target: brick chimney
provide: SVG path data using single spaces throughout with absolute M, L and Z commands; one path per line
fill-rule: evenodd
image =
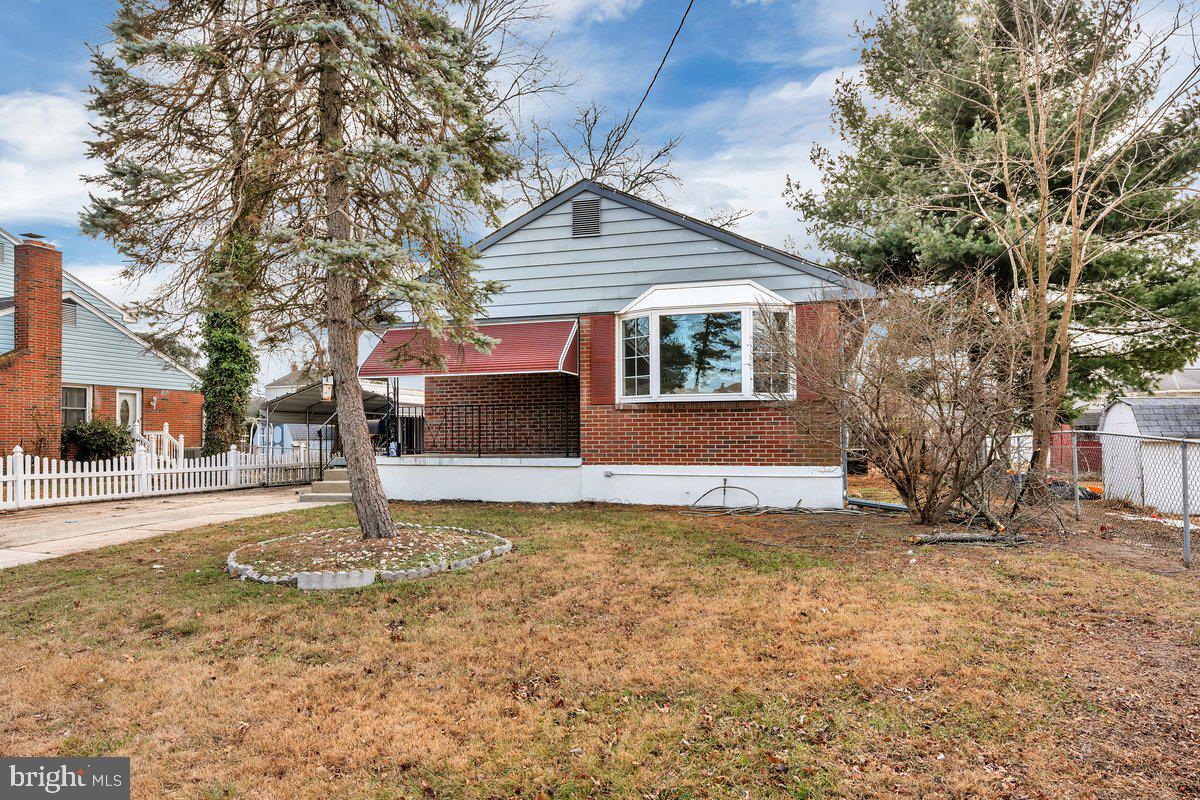
M 62 365 L 62 253 L 51 245 L 32 239 L 26 239 L 14 248 L 14 349 L 0 357 L 0 395 L 6 399 L 0 406 L 0 453 L 6 453 L 19 443 L 28 453 L 57 458 L 60 453 Z
M 57 382 L 61 385 L 61 318 L 63 273 L 61 252 L 52 245 L 27 238 L 15 248 L 15 289 L 14 296 L 15 316 L 15 348 L 48 356 L 57 363 Z

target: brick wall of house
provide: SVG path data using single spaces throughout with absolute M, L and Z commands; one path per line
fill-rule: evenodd
M 177 437 L 182 434 L 187 448 L 200 447 L 202 442 L 202 415 L 203 395 L 198 392 L 175 389 L 160 389 L 142 388 L 141 393 L 141 415 L 143 431 L 161 431 L 164 423 L 169 424 L 171 434 Z M 103 386 L 92 386 L 92 418 L 117 419 L 117 387 Z
M 14 326 L 14 349 L 0 356 L 0 452 L 7 453 L 16 445 L 21 445 L 27 453 L 54 458 L 60 456 L 62 363 L 61 318 L 62 288 L 62 254 L 52 246 L 34 241 L 27 241 L 15 247 Z
M 477 418 L 482 426 L 484 453 L 552 454 L 561 450 L 561 435 L 554 435 L 562 418 L 539 416 L 530 407 L 568 408 L 571 414 L 579 413 L 579 451 L 586 464 L 800 466 L 835 466 L 841 463 L 840 434 L 835 414 L 801 386 L 798 396 L 804 412 L 800 420 L 780 404 L 763 401 L 616 403 L 613 396 L 614 356 L 612 314 L 582 318 L 580 329 L 580 378 L 558 374 L 430 377 L 426 381 L 426 452 L 472 452 L 476 446 Z M 837 311 L 834 304 L 812 304 L 797 307 L 798 338 L 815 346 L 832 345 Z M 598 348 L 592 340 L 595 330 L 603 332 Z
M 585 464 L 803 466 L 840 465 L 841 459 L 839 427 L 834 413 L 801 390 L 800 400 L 812 403 L 800 424 L 779 404 L 761 401 L 614 403 L 610 368 L 592 369 L 592 353 L 599 352 L 606 360 L 612 358 L 613 346 L 606 340 L 614 331 L 611 314 L 581 319 L 580 333 L 581 413 L 581 453 Z M 836 314 L 836 305 L 822 304 L 798 307 L 798 330 L 801 341 L 813 340 Z M 605 339 L 595 346 L 592 333 L 601 330 Z M 602 386 L 591 385 L 600 378 L 607 382 Z
M 425 384 L 425 452 L 450 453 L 564 455 L 578 452 L 578 427 L 579 380 L 576 376 L 559 373 L 427 377 Z

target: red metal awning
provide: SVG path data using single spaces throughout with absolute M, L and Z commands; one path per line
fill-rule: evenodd
M 576 319 L 532 322 L 496 323 L 476 326 L 480 332 L 499 341 L 490 353 L 482 353 L 471 347 L 447 340 L 432 339 L 428 331 L 421 328 L 398 329 L 387 331 L 360 368 L 360 377 L 381 377 L 444 374 L 470 375 L 563 372 L 578 375 L 578 337 Z M 445 359 L 445 371 L 438 372 L 415 361 L 397 363 L 397 351 L 422 351 L 429 347 L 439 348 Z

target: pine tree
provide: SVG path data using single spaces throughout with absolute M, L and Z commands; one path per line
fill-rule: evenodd
M 265 93 L 235 92 L 244 124 L 239 140 L 263 210 L 250 298 L 268 344 L 310 336 L 326 342 L 351 489 L 364 537 L 389 536 L 392 525 L 371 450 L 357 373 L 357 335 L 369 325 L 395 322 L 399 313 L 450 339 L 483 348 L 491 343 L 471 326 L 495 285 L 475 280 L 474 254 L 462 242 L 462 233 L 480 220 L 493 224 L 501 202 L 491 186 L 514 169 L 502 131 L 487 118 L 496 100 L 488 74 L 496 60 L 483 43 L 452 24 L 440 5 L 406 0 L 270 0 L 219 4 L 227 21 L 192 38 L 151 35 L 157 15 L 171 12 L 175 4 L 127 1 L 118 22 L 127 31 L 124 58 L 178 59 L 189 80 L 173 76 L 183 98 L 227 86 L 260 85 Z M 94 199 L 89 220 L 109 232 L 160 194 L 172 198 L 161 205 L 159 236 L 147 235 L 148 248 L 186 250 L 229 203 L 230 142 L 226 133 L 212 141 L 205 125 L 177 127 L 168 119 L 165 135 L 188 142 L 185 151 L 166 163 L 131 159 L 117 146 L 103 182 L 112 194 Z M 121 104 L 115 102 L 106 123 L 118 138 Z M 210 258 L 221 250 L 206 246 L 202 253 Z
M 265 62 L 267 51 L 245 38 L 237 24 L 254 5 L 186 1 L 156 4 L 123 0 L 111 27 L 116 48 L 93 48 L 92 108 L 100 119 L 89 155 L 106 163 L 107 171 L 97 182 L 114 194 L 93 198 L 82 216 L 83 231 L 108 238 L 129 261 L 124 275 L 131 278 L 154 271 L 162 264 L 177 264 L 181 274 L 143 307 L 179 331 L 185 329 L 192 310 L 199 309 L 201 348 L 207 363 L 202 372 L 206 453 L 221 452 L 240 439 L 257 367 L 251 344 L 252 305 L 245 299 L 256 290 L 256 239 L 261 233 L 265 213 L 263 149 L 250 138 L 272 132 L 278 99 L 267 70 L 249 74 L 238 67 L 249 58 Z M 163 301 L 175 300 L 175 310 Z
M 1169 47 L 1184 38 L 1181 18 L 1159 30 L 1142 29 L 1138 2 L 1118 0 L 888 0 L 876 21 L 858 28 L 863 42 L 861 75 L 842 81 L 834 99 L 833 117 L 847 150 L 838 156 L 817 148 L 812 158 L 824 177 L 820 191 L 790 183 L 786 194 L 824 246 L 845 265 L 879 282 L 922 276 L 952 282 L 981 270 L 990 276 L 1023 320 L 1030 345 L 1030 375 L 1025 407 L 1036 436 L 1035 465 L 1043 461 L 1056 416 L 1076 401 L 1128 389 L 1147 389 L 1157 374 L 1180 368 L 1200 352 L 1200 275 L 1195 256 L 1200 220 L 1192 183 L 1200 167 L 1200 105 L 1194 71 L 1181 85 L 1169 78 Z

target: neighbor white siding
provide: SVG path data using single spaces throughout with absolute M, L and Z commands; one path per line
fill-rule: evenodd
M 4 238 L 0 236 L 0 297 L 11 297 L 14 293 L 14 286 L 15 274 L 13 245 Z
M 12 245 L 0 236 L 0 298 L 12 297 L 14 293 L 14 253 Z M 10 313 L 0 316 L 0 353 L 6 353 L 14 347 L 14 314 Z
M 162 358 L 111 325 L 81 304 L 78 308 L 76 325 L 63 327 L 63 382 L 70 383 L 169 389 L 193 389 L 194 380 Z

